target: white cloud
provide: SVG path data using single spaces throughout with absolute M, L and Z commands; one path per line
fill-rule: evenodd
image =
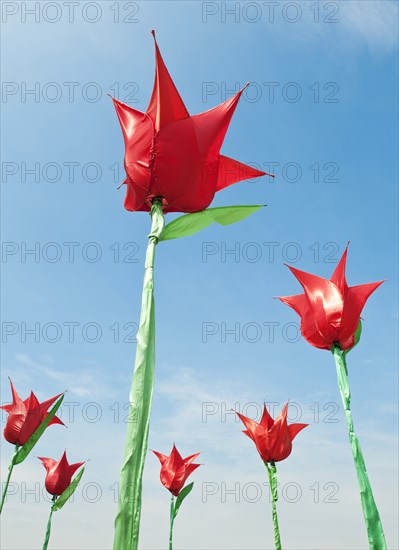
M 389 0 L 355 0 L 353 1 L 339 2 L 340 16 L 340 23 L 345 31 L 353 38 L 357 38 L 366 43 L 371 50 L 377 50 L 386 53 L 396 49 L 398 41 L 398 2 Z
M 110 390 L 112 393 L 112 388 L 107 382 L 106 377 L 100 368 L 80 368 L 78 373 L 75 368 L 70 371 L 62 370 L 55 365 L 53 358 L 46 356 L 35 359 L 28 354 L 24 354 L 20 353 L 15 356 L 16 363 L 6 372 L 12 379 L 15 385 L 18 380 L 27 385 L 37 381 L 38 375 L 43 382 L 55 381 L 60 392 L 67 389 L 70 394 L 75 395 L 81 398 L 97 400 L 106 396 L 110 396 Z
M 150 436 L 150 447 L 167 453 L 174 439 L 182 454 L 202 451 L 199 461 L 205 464 L 193 474 L 194 489 L 184 504 L 175 523 L 175 548 L 224 550 L 273 548 L 273 535 L 266 473 L 251 441 L 243 436 L 241 423 L 236 423 L 233 415 L 225 414 L 236 402 L 242 407 L 259 398 L 261 389 L 244 382 L 218 378 L 210 385 L 207 377 L 187 368 L 174 367 L 174 376 L 158 376 L 154 398 L 154 408 Z M 295 441 L 292 455 L 277 466 L 281 492 L 278 507 L 283 543 L 287 550 L 333 549 L 357 550 L 367 544 L 357 484 L 342 409 L 337 412 L 338 423 L 315 422 L 310 405 L 330 400 L 327 391 L 319 395 L 291 396 L 293 402 L 302 403 L 303 421 L 309 421 L 311 426 L 299 434 Z M 105 413 L 108 403 L 101 402 L 104 413 L 102 420 L 95 424 L 84 422 L 80 416 L 68 431 L 68 452 L 73 460 L 89 456 L 91 460 L 85 473 L 85 485 L 78 492 L 76 502 L 65 507 L 55 518 L 50 547 L 56 550 L 71 548 L 111 549 L 116 505 L 114 498 L 126 427 L 123 422 L 107 422 Z M 397 547 L 395 486 L 395 439 L 389 432 L 367 431 L 358 423 L 369 473 L 386 532 L 389 548 Z M 3 531 L 3 547 L 10 550 L 23 548 L 30 550 L 38 548 L 43 537 L 49 504 L 42 499 L 36 504 L 34 494 L 24 496 L 20 484 L 18 493 L 7 501 L 4 516 L 8 529 Z M 159 462 L 149 453 L 145 469 L 140 549 L 154 550 L 166 548 L 168 530 L 169 494 L 159 481 Z M 33 459 L 17 467 L 13 480 L 18 483 L 25 481 L 28 489 L 34 489 L 36 481 L 43 485 L 42 468 Z M 66 436 L 60 429 L 41 442 L 40 455 L 57 456 Z M 203 403 L 214 403 L 217 411 L 203 422 Z M 37 370 L 36 362 L 25 357 L 22 363 Z M 20 529 L 20 515 L 29 519 L 26 529 Z M 282 386 L 271 389 L 280 398 L 285 394 Z M 98 501 L 94 502 L 96 488 L 102 491 Z M 158 373 L 164 371 L 163 365 L 158 365 Z M 7 463 L 3 455 L 3 469 Z

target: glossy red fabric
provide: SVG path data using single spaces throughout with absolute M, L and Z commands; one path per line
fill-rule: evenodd
M 55 396 L 40 404 L 33 391 L 28 398 L 22 401 L 10 379 L 13 403 L 0 407 L 9 414 L 7 420 L 3 433 L 6 440 L 15 445 L 24 445 L 48 414 L 49 407 L 59 398 L 61 394 Z M 63 422 L 55 415 L 48 425 L 57 424 L 63 424 Z
M 217 107 L 198 115 L 190 116 L 169 74 L 161 55 L 153 32 L 155 41 L 156 59 L 156 69 L 154 87 L 146 113 L 142 113 L 115 99 L 113 101 L 121 126 L 125 144 L 125 164 L 127 190 L 124 204 L 126 209 L 132 211 L 150 211 L 152 198 L 162 196 L 164 212 L 194 212 L 202 210 L 209 206 L 216 192 L 239 181 L 264 175 L 266 173 L 219 154 L 229 125 L 243 90 Z
M 77 463 L 69 465 L 65 451 L 59 461 L 50 458 L 42 457 L 38 457 L 46 469 L 47 473 L 45 483 L 46 490 L 52 495 L 57 496 L 61 495 L 71 483 L 73 475 L 78 468 L 84 464 L 84 462 Z
M 330 280 L 313 275 L 288 266 L 302 286 L 305 292 L 304 294 L 285 297 L 278 297 L 281 301 L 292 307 L 301 318 L 301 333 L 308 342 L 317 348 L 331 350 L 332 345 L 338 343 L 343 351 L 354 346 L 354 335 L 359 324 L 361 312 L 369 296 L 381 285 L 383 281 L 348 287 L 345 274 L 348 246 L 345 251 Z
M 200 464 L 193 464 L 194 460 L 198 457 L 200 452 L 183 459 L 174 444 L 172 450 L 169 456 L 164 455 L 158 452 L 153 451 L 160 461 L 161 465 L 160 479 L 162 484 L 175 496 L 178 496 L 188 477 L 192 472 L 200 466 Z
M 281 414 L 274 420 L 270 415 L 265 404 L 262 417 L 259 423 L 237 412 L 236 413 L 246 427 L 243 433 L 253 440 L 261 457 L 264 462 L 272 462 L 282 461 L 290 455 L 292 450 L 292 441 L 301 430 L 308 426 L 308 424 L 287 424 L 288 402 L 284 407 Z

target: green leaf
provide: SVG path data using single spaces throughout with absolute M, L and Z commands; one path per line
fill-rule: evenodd
M 245 218 L 266 205 L 242 205 L 240 206 L 228 206 L 206 209 L 202 211 L 193 213 L 186 214 L 174 220 L 166 225 L 160 237 L 160 240 L 168 240 L 188 236 L 200 231 L 215 222 L 224 225 L 229 225 L 237 222 Z
M 14 459 L 14 464 L 18 464 L 25 460 L 42 435 L 52 419 L 56 414 L 64 398 L 65 394 L 63 393 L 56 402 L 55 404 L 46 417 L 24 445 L 20 448 L 16 455 Z
M 83 468 L 78 474 L 67 488 L 57 499 L 53 505 L 52 508 L 53 511 L 57 511 L 60 510 L 76 490 L 84 472 L 85 468 Z
M 184 499 L 186 498 L 193 488 L 194 482 L 192 482 L 181 490 L 176 500 L 174 511 L 173 520 L 177 515 L 178 511 Z
M 360 320 L 359 319 L 359 323 L 357 327 L 356 331 L 354 335 L 354 345 L 350 348 L 349 349 L 344 351 L 344 353 L 345 357 L 348 352 L 349 352 L 359 343 L 362 331 L 362 324 Z

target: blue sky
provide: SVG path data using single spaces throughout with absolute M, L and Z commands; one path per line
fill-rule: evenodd
M 155 28 L 163 57 L 190 113 L 205 111 L 224 100 L 239 84 L 252 83 L 240 101 L 221 152 L 264 169 L 274 162 L 275 180 L 243 181 L 216 195 L 213 205 L 268 203 L 265 209 L 232 227 L 213 226 L 190 238 L 161 243 L 156 253 L 157 360 L 150 447 L 167 454 L 174 441 L 184 456 L 201 450 L 203 466 L 194 473 L 195 487 L 175 523 L 175 548 L 272 548 L 273 538 L 265 473 L 256 451 L 229 410 L 234 407 L 255 418 L 263 401 L 277 403 L 275 413 L 290 398 L 292 420 L 312 424 L 296 438 L 292 455 L 278 467 L 281 492 L 279 511 L 283 542 L 286 549 L 362 549 L 368 547 L 332 356 L 299 339 L 297 315 L 272 296 L 299 293 L 300 287 L 283 263 L 329 278 L 348 240 L 350 244 L 347 274 L 350 285 L 386 279 L 365 307 L 362 342 L 349 356 L 353 415 L 390 548 L 397 548 L 397 160 L 397 2 L 278 2 L 272 15 L 269 3 L 163 2 L 106 2 L 83 2 L 74 9 L 68 2 L 2 2 L 2 133 L 2 231 L 3 305 L 2 402 L 9 402 L 8 375 L 23 397 L 32 389 L 43 399 L 68 388 L 63 417 L 69 428 L 53 427 L 39 443 L 36 454 L 58 457 L 66 446 L 71 461 L 91 459 L 75 501 L 55 515 L 51 548 L 111 548 L 116 489 L 124 442 L 126 408 L 135 350 L 134 337 L 139 314 L 145 248 L 150 225 L 149 215 L 124 211 L 122 182 L 123 140 L 108 92 L 144 111 L 154 82 L 154 52 L 150 29 Z M 4 512 L 3 547 L 9 549 L 40 547 L 49 506 L 42 491 L 44 468 L 32 457 L 14 472 L 12 491 Z M 145 473 L 141 548 L 165 548 L 169 499 L 159 480 L 158 460 L 148 455 Z M 6 468 L 13 449 L 2 444 L 2 468 Z

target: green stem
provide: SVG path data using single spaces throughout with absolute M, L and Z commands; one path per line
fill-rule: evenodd
M 341 351 L 339 345 L 334 345 L 331 350 L 335 359 L 338 379 L 338 383 L 345 412 L 351 447 L 360 489 L 360 493 L 364 517 L 367 530 L 370 550 L 386 550 L 386 544 L 383 530 L 377 506 L 374 499 L 363 456 L 360 444 L 354 429 L 350 404 L 351 397 L 345 353 Z
M 142 479 L 147 449 L 155 366 L 155 327 L 154 288 L 154 274 L 153 270 L 155 253 L 155 249 L 164 226 L 164 218 L 161 200 L 156 199 L 151 209 L 152 225 L 146 255 L 140 322 L 137 337 L 137 344 L 133 379 L 130 394 L 130 408 L 124 459 L 120 476 L 120 492 L 118 510 L 115 522 L 114 550 L 137 550 L 138 544 L 141 508 Z
M 10 480 L 15 463 L 15 459 L 19 449 L 19 445 L 16 445 L 13 456 L 12 457 L 8 468 L 8 472 L 3 491 L 0 506 L 0 514 L 1 514 L 4 504 Z
M 51 509 L 50 512 L 47 525 L 45 537 L 42 550 L 47 550 L 48 546 L 49 538 L 50 538 L 51 526 L 53 510 L 53 506 L 56 501 L 57 497 L 53 496 Z
M 275 542 L 275 546 L 276 550 L 282 550 L 280 535 L 278 520 L 277 509 L 276 505 L 278 498 L 277 485 L 277 472 L 275 462 L 271 460 L 270 465 L 266 462 L 264 463 L 266 467 L 269 479 L 271 495 L 272 497 L 272 512 L 274 531 Z
M 173 550 L 173 535 L 174 515 L 174 504 L 175 506 L 174 497 L 172 493 L 171 497 L 170 514 L 170 521 L 169 540 L 169 550 Z

